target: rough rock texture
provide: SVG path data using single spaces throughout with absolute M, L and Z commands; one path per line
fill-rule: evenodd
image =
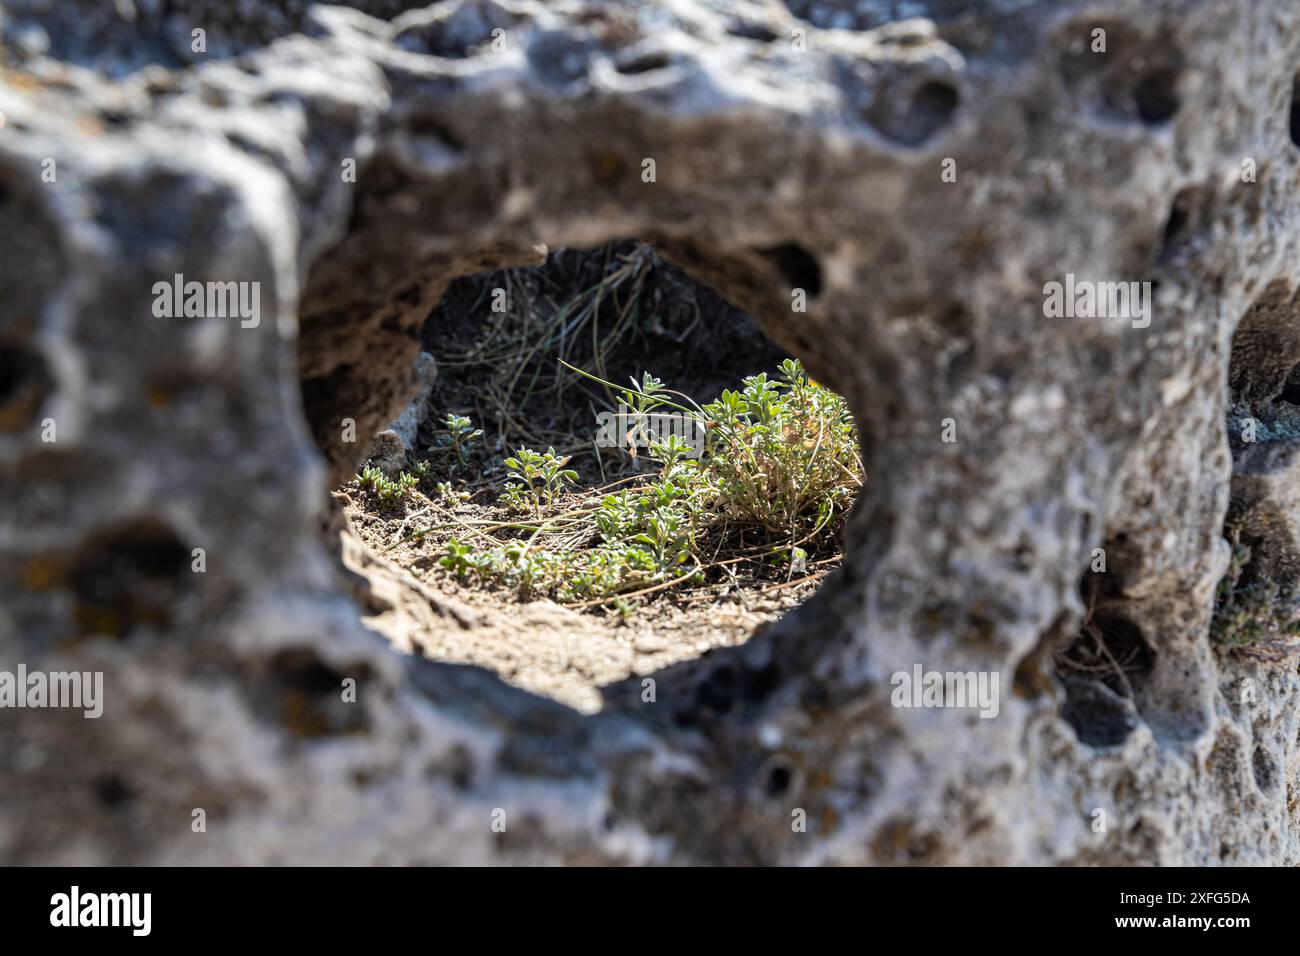
M 411 372 L 416 382 L 416 391 L 409 403 L 391 423 L 374 437 L 367 454 L 391 478 L 405 468 L 409 454 L 415 449 L 418 430 L 428 414 L 427 404 L 437 373 L 436 359 L 431 355 L 423 352 L 418 355 Z
M 0 16 L 0 634 L 0 667 L 103 670 L 107 709 L 99 721 L 65 710 L 0 712 L 0 860 L 7 862 L 457 862 L 1300 863 L 1296 657 L 1217 651 L 1207 635 L 1217 584 L 1230 560 L 1222 522 L 1238 485 L 1279 514 L 1276 555 L 1294 556 L 1293 482 L 1234 482 L 1227 412 L 1270 421 L 1296 362 L 1300 269 L 1295 64 L 1300 61 L 1300 9 L 1290 0 L 796 2 L 356 2 L 352 7 L 186 1 L 117 5 L 13 0 Z M 739 305 L 853 403 L 870 474 L 841 573 L 777 628 L 656 676 L 656 701 L 643 703 L 640 683 L 610 689 L 604 713 L 588 717 L 507 686 L 487 672 L 399 656 L 361 625 L 358 601 L 321 534 L 329 478 L 341 479 L 409 396 L 419 325 L 453 276 L 538 258 L 537 245 L 578 246 L 639 236 Z M 892 708 L 890 675 L 917 665 L 1001 674 L 1001 712 Z M 1065 277 L 1154 283 L 1152 322 L 1045 317 L 1042 286 Z M 173 277 L 261 283 L 262 321 L 155 318 L 153 284 Z M 1082 630 L 1124 652 L 1126 692 L 1053 664 Z M 1288 470 L 1289 455 L 1253 450 L 1241 474 Z M 1259 442 L 1292 441 L 1286 428 L 1263 428 Z M 340 701 L 343 678 L 357 680 L 358 703 Z M 192 27 L 206 29 L 206 54 L 188 45 Z M 191 831 L 193 809 L 206 809 L 207 833 Z

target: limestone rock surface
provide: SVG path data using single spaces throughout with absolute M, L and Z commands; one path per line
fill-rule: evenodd
M 408 404 L 394 420 L 373 439 L 367 457 L 374 459 L 376 463 L 391 479 L 405 468 L 409 456 L 416 448 L 418 429 L 427 417 L 428 409 L 427 404 L 437 373 L 436 359 L 430 354 L 422 352 L 418 356 L 413 368 L 413 374 L 416 380 L 416 391 Z
M 1300 863 L 1300 676 L 1281 639 L 1264 654 L 1215 642 L 1210 621 L 1234 553 L 1223 532 L 1231 504 L 1274 516 L 1254 543 L 1267 579 L 1295 583 L 1295 495 L 1290 458 L 1258 446 L 1295 440 L 1280 424 L 1300 350 L 1300 152 L 1295 95 L 1300 9 L 1292 0 L 916 0 L 614 0 L 500 0 L 86 4 L 63 0 L 6 0 L 0 23 L 0 666 L 103 672 L 105 712 L 0 710 L 0 858 L 3 863 L 770 863 L 1193 864 Z M 324 526 L 329 488 L 351 475 L 370 440 L 410 401 L 420 325 L 453 277 L 538 259 L 538 246 L 584 246 L 639 237 L 755 317 L 772 338 L 850 400 L 862 432 L 869 481 L 851 523 L 845 565 L 808 604 L 747 643 L 656 674 L 653 704 L 639 682 L 609 688 L 602 713 L 590 717 L 508 686 L 488 672 L 399 655 L 361 624 L 365 596 L 347 585 Z M 999 713 L 891 706 L 892 675 L 922 668 L 1001 675 Z M 1074 280 L 1149 283 L 1149 322 L 1046 315 L 1044 285 Z M 256 317 L 160 317 L 155 287 L 175 278 L 258 289 Z M 1124 661 L 1113 687 L 1077 665 L 1100 648 Z M 1244 417 L 1262 424 L 1254 444 L 1240 441 Z

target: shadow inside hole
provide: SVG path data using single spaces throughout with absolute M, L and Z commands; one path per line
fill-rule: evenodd
M 1280 392 L 1275 399 L 1275 403 L 1282 403 L 1300 406 L 1300 365 L 1297 365 L 1289 374 Z
M 1293 81 L 1289 109 L 1289 122 L 1288 126 L 1290 138 L 1293 144 L 1300 146 L 1300 74 Z
M 0 343 L 0 433 L 14 433 L 29 427 L 35 420 L 53 388 L 53 383 L 44 360 L 38 353 L 18 346 L 5 346 Z
M 1163 124 L 1171 119 L 1179 109 L 1180 103 L 1178 88 L 1180 73 L 1172 68 L 1162 68 L 1149 73 L 1136 85 L 1133 95 L 1138 116 L 1145 123 L 1151 125 Z
M 768 796 L 778 796 L 787 791 L 793 778 L 792 770 L 787 766 L 779 765 L 772 768 L 768 775 L 766 790 Z
M 1277 767 L 1275 761 L 1266 749 L 1262 746 L 1256 745 L 1252 757 L 1252 769 L 1257 788 L 1264 793 L 1271 792 L 1277 783 Z
M 637 75 L 666 69 L 672 65 L 672 60 L 668 54 L 658 51 L 641 53 L 637 55 L 625 58 L 620 58 L 615 64 L 615 68 L 618 73 L 626 75 Z
M 1176 255 L 1178 245 L 1186 234 L 1190 219 L 1192 194 L 1190 190 L 1183 190 L 1174 198 L 1163 232 L 1160 251 L 1157 261 L 1165 264 Z
M 1129 122 L 1136 121 L 1154 127 L 1163 125 L 1174 117 L 1181 105 L 1180 88 L 1184 58 L 1176 43 L 1152 37 L 1122 19 L 1097 19 L 1090 17 L 1081 22 L 1070 23 L 1061 33 L 1061 52 L 1058 68 L 1062 80 L 1080 108 L 1109 121 Z
M 941 128 L 949 123 L 960 102 L 959 94 L 953 86 L 944 82 L 932 80 L 925 83 L 917 90 L 912 103 L 912 109 L 916 124 L 916 135 L 920 141 L 926 140 Z
M 1154 669 L 1154 654 L 1140 627 L 1128 614 L 1120 601 L 1098 602 L 1094 591 L 1079 633 L 1063 648 L 1054 654 L 1055 671 L 1066 693 L 1061 715 L 1074 729 L 1080 741 L 1091 746 L 1113 746 L 1123 743 L 1140 722 L 1139 706 L 1144 685 Z
M 816 257 L 798 244 L 786 243 L 759 250 L 759 254 L 768 262 L 777 268 L 791 289 L 802 289 L 811 298 L 818 297 L 822 288 L 822 274 L 820 265 Z
M 729 24 L 726 31 L 729 35 L 762 43 L 771 43 L 780 38 L 779 34 L 760 22 L 752 21 L 738 21 Z
M 369 728 L 369 719 L 361 699 L 364 694 L 363 686 L 371 673 L 369 665 L 361 664 L 347 669 L 347 673 L 328 664 L 311 647 L 293 647 L 277 651 L 265 664 L 264 669 L 253 682 L 256 710 L 263 719 L 280 725 L 293 737 L 307 740 L 366 733 Z
M 111 810 L 121 809 L 129 805 L 135 797 L 135 789 L 124 777 L 116 773 L 106 773 L 94 778 L 93 787 L 98 802 L 105 808 Z
M 124 639 L 138 630 L 147 628 L 160 632 L 170 629 L 175 606 L 192 586 L 191 551 L 168 526 L 152 518 L 145 518 L 114 527 L 95 536 L 84 545 L 69 574 L 68 580 L 75 597 L 74 617 L 78 636 L 100 635 Z
M 715 667 L 696 688 L 695 707 L 690 711 L 681 713 L 678 717 L 678 722 L 684 724 L 692 722 L 696 717 L 703 715 L 725 715 L 739 708 L 749 709 L 759 704 L 777 688 L 779 672 L 775 663 L 756 668 L 726 665 Z
M 909 147 L 921 147 L 950 125 L 960 104 L 960 95 L 955 87 L 945 80 L 932 78 L 922 81 L 908 96 L 905 90 L 897 96 L 887 96 L 867 110 L 865 117 L 881 134 L 901 145 Z
M 421 347 L 436 358 L 438 370 L 419 447 L 435 444 L 448 411 L 465 414 L 486 431 L 481 444 L 508 453 L 522 443 L 541 448 L 582 442 L 588 449 L 596 433 L 596 411 L 611 405 L 609 393 L 561 365 L 557 358 L 622 386 L 648 372 L 699 401 L 709 401 L 728 388 L 737 388 L 743 376 L 775 370 L 788 353 L 772 342 L 750 316 L 637 240 L 621 240 L 590 249 L 562 248 L 552 251 L 545 264 L 473 274 L 453 281 L 422 327 Z M 812 257 L 795 246 L 769 250 L 783 272 L 820 290 L 820 270 Z M 573 461 L 583 483 L 602 483 L 602 475 L 585 451 Z

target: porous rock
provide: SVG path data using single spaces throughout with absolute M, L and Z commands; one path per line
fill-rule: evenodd
M 421 352 L 417 358 L 412 371 L 416 381 L 416 391 L 409 403 L 393 421 L 372 440 L 367 456 L 391 478 L 405 468 L 409 456 L 416 448 L 418 430 L 428 415 L 428 400 L 437 375 L 436 359 L 429 353 Z
M 344 6 L 190 1 L 131 7 L 11 0 L 0 15 L 0 666 L 103 671 L 104 717 L 63 710 L 0 711 L 0 859 L 7 863 L 163 862 L 1290 863 L 1300 862 L 1295 659 L 1225 650 L 1209 637 L 1217 585 L 1231 559 L 1222 529 L 1234 486 L 1227 409 L 1245 403 L 1268 417 L 1298 360 L 1294 304 L 1300 281 L 1294 82 L 1300 11 L 1291 0 L 916 1 L 900 21 L 886 2 L 366 0 Z M 850 400 L 862 432 L 869 481 L 851 522 L 844 566 L 810 602 L 749 642 L 655 674 L 653 703 L 640 679 L 607 690 L 605 711 L 590 717 L 511 687 L 487 672 L 397 654 L 367 629 L 322 529 L 327 488 L 350 476 L 371 437 L 405 406 L 421 323 L 453 277 L 536 259 L 536 245 L 579 246 L 637 236 L 756 317 L 769 335 Z M 156 317 L 153 286 L 173 277 L 260 283 L 261 322 Z M 892 674 L 925 668 L 1001 675 L 999 713 L 891 706 Z M 1152 283 L 1150 323 L 1046 316 L 1043 285 L 1065 278 Z M 1125 651 L 1125 689 L 1059 669 L 1079 634 Z M 1270 493 L 1293 522 L 1289 480 Z

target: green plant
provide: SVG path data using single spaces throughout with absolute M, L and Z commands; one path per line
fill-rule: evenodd
M 474 546 L 465 544 L 453 537 L 446 544 L 447 553 L 438 560 L 439 565 L 453 572 L 462 579 L 478 568 L 478 563 L 474 555 Z
M 435 438 L 435 445 L 429 450 L 453 453 L 460 464 L 465 464 L 467 451 L 471 443 L 483 435 L 483 429 L 474 427 L 469 417 L 452 414 L 448 414 L 445 420 L 445 426 Z
M 847 405 L 841 397 L 809 380 L 797 360 L 786 360 L 781 367 L 781 380 L 771 383 L 764 374 L 745 379 L 741 393 L 728 392 L 702 409 L 712 422 L 710 459 L 720 497 L 719 507 L 739 519 L 754 522 L 774 532 L 788 531 L 793 537 L 818 533 L 846 512 L 863 479 L 856 435 Z
M 648 458 L 658 464 L 657 474 L 641 477 L 639 485 L 603 495 L 596 504 L 575 505 L 542 519 L 543 504 L 550 509 L 577 474 L 550 448 L 543 454 L 523 448 L 503 463 L 510 473 L 502 500 L 513 509 L 531 511 L 537 523 L 501 522 L 496 528 L 528 537 L 497 542 L 481 551 L 452 538 L 439 564 L 461 577 L 518 590 L 521 595 L 548 594 L 564 602 L 609 604 L 625 615 L 639 604 L 632 597 L 682 585 L 705 583 L 709 569 L 748 564 L 756 573 L 805 574 L 811 554 L 834 534 L 864 479 L 853 424 L 843 399 L 809 379 L 798 362 L 784 362 L 776 379 L 759 374 L 745 379 L 739 391 L 724 391 L 716 401 L 701 407 L 667 388 L 648 372 L 615 392 L 644 426 L 655 413 L 672 413 L 674 428 L 684 422 L 707 441 L 693 443 L 674 432 L 656 438 L 648 428 L 632 437 L 648 445 Z M 612 389 L 602 378 L 578 372 Z
M 511 473 L 507 480 L 508 486 L 507 499 L 519 506 L 530 501 L 534 510 L 540 510 L 543 500 L 548 505 L 552 504 L 556 494 L 565 484 L 575 482 L 578 476 L 576 471 L 562 467 L 570 461 L 568 457 L 558 458 L 553 447 L 542 454 L 526 448 L 517 449 L 515 456 L 506 459 L 504 463 Z
M 378 468 L 367 466 L 357 477 L 358 488 L 376 498 L 385 506 L 391 506 L 403 501 L 408 497 L 409 493 L 420 485 L 420 479 L 417 475 L 403 471 L 395 480 L 387 478 Z
M 366 466 L 357 476 L 358 487 L 363 491 L 376 491 L 382 482 L 388 481 L 381 470 L 372 466 Z
M 660 463 L 662 476 L 666 482 L 684 472 L 693 472 L 698 469 L 691 457 L 695 449 L 677 434 L 671 434 L 663 441 L 650 441 L 650 457 Z
M 380 499 L 385 505 L 393 505 L 405 500 L 409 493 L 417 487 L 420 479 L 407 472 L 401 472 L 396 480 L 385 480 L 377 488 Z
M 436 492 L 440 501 L 449 504 L 458 504 L 466 500 L 472 496 L 467 492 L 456 490 L 449 481 L 437 482 L 436 488 Z

